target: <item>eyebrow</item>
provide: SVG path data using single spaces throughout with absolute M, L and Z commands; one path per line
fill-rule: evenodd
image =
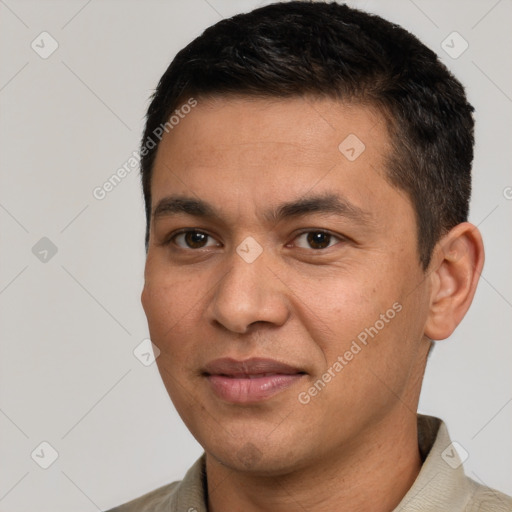
M 160 200 L 154 209 L 153 214 L 153 219 L 180 214 L 185 214 L 198 217 L 213 217 L 218 218 L 220 217 L 214 207 L 202 200 L 180 196 L 169 196 Z
M 271 222 L 278 222 L 284 219 L 299 217 L 314 213 L 325 214 L 333 214 L 344 217 L 363 223 L 369 220 L 370 214 L 352 203 L 345 198 L 339 195 L 333 193 L 321 195 L 307 196 L 294 201 L 287 202 L 270 211 L 265 214 L 265 218 Z
M 333 214 L 344 217 L 362 224 L 369 220 L 370 214 L 338 194 L 325 194 L 304 197 L 297 200 L 286 202 L 264 213 L 264 218 L 270 223 L 277 223 L 285 219 L 302 217 L 312 213 L 325 214 Z M 201 218 L 213 218 L 219 220 L 223 217 L 218 210 L 210 204 L 202 200 L 184 196 L 168 196 L 160 200 L 155 207 L 153 213 L 153 219 L 181 214 L 184 214 Z

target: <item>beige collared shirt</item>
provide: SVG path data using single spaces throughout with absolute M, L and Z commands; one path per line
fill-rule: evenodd
M 512 498 L 492 489 L 479 484 L 467 477 L 464 472 L 459 456 L 452 445 L 445 424 L 437 418 L 418 415 L 418 436 L 420 453 L 424 461 L 420 472 L 413 485 L 393 512 L 512 512 Z M 207 512 L 205 464 L 203 455 L 189 470 L 182 481 L 169 484 L 153 491 L 139 498 L 113 509 L 107 512 Z

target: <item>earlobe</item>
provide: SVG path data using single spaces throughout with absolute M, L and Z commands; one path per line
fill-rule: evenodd
M 430 270 L 431 290 L 430 307 L 425 329 L 425 335 L 434 340 L 441 340 L 450 336 L 465 315 L 473 299 L 484 262 L 484 249 L 481 235 L 477 227 L 466 222 L 457 225 L 440 240 L 435 247 Z

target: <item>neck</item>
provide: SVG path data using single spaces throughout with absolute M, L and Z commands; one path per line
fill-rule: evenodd
M 358 437 L 357 445 L 348 449 L 344 448 L 332 453 L 330 457 L 302 469 L 278 475 L 264 476 L 234 470 L 222 465 L 207 453 L 206 464 L 209 512 L 223 512 L 228 510 L 250 512 L 272 511 L 277 512 L 287 512 L 291 509 L 323 511 L 380 512 L 390 512 L 397 506 L 412 485 L 422 467 L 418 446 L 416 416 L 409 411 L 396 418 L 386 419 L 365 434 Z

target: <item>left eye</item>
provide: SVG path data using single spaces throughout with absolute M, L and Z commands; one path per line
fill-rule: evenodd
M 172 239 L 179 247 L 187 249 L 200 249 L 205 247 L 214 246 L 218 246 L 219 244 L 216 240 L 206 233 L 200 231 L 191 230 L 183 232 L 174 235 Z
M 325 249 L 334 245 L 340 241 L 339 238 L 327 232 L 323 231 L 310 231 L 300 234 L 295 240 L 294 245 L 301 248 L 312 249 L 318 250 L 321 249 Z

